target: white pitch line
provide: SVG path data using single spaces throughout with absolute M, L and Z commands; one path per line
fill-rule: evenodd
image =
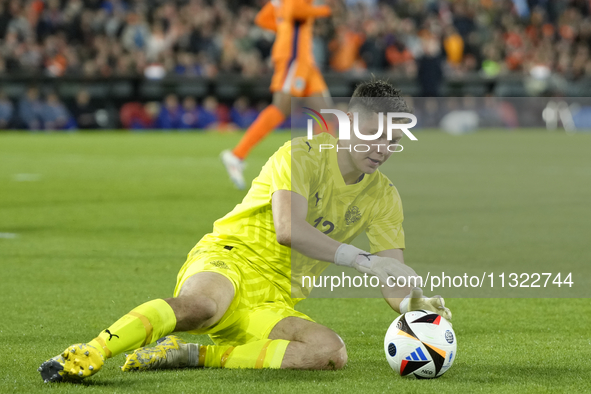
M 0 239 L 14 239 L 18 237 L 18 234 L 14 233 L 0 233 Z
M 39 181 L 41 177 L 41 174 L 33 174 L 22 173 L 18 174 L 13 174 L 13 179 L 18 182 L 30 182 Z

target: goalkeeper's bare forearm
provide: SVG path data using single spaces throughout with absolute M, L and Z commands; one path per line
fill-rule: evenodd
M 392 309 L 399 313 L 400 313 L 400 304 L 403 300 L 406 295 L 410 292 L 410 288 L 403 289 L 401 288 L 396 288 L 388 286 L 385 286 L 380 289 L 385 300 Z M 394 258 L 404 264 L 404 258 L 402 249 L 392 249 L 376 253 L 378 256 Z
M 416 275 L 413 269 L 405 265 L 402 250 L 395 249 L 378 252 L 376 256 L 361 257 L 361 264 L 357 264 L 355 260 L 359 253 L 366 254 L 366 252 L 334 240 L 311 225 L 306 220 L 308 202 L 302 195 L 286 190 L 279 190 L 273 194 L 272 201 L 273 218 L 278 242 L 283 245 L 289 246 L 306 256 L 315 259 L 352 267 L 363 273 L 378 276 L 384 285 L 388 276 L 396 276 L 400 275 L 409 276 Z M 390 288 L 386 286 L 381 289 L 387 302 L 395 311 L 399 312 L 399 305 L 403 298 L 410 292 L 410 288 Z M 363 265 L 365 259 L 384 263 L 388 263 L 394 266 L 381 269 L 377 273 L 372 271 L 370 267 Z M 346 262 L 339 264 L 339 257 Z M 345 260 L 351 259 L 350 264 Z M 337 253 L 338 249 L 342 253 Z
M 290 247 L 308 257 L 319 260 L 334 263 L 335 254 L 337 250 L 342 243 L 331 238 L 314 227 L 306 221 L 307 209 L 307 199 L 296 193 L 285 190 L 279 190 L 274 193 L 272 199 L 272 206 L 273 216 L 277 240 L 281 244 Z
M 451 319 L 451 312 L 445 306 L 443 298 L 437 296 L 429 298 L 424 296 L 420 288 L 388 286 L 388 278 L 403 276 L 407 278 L 417 276 L 416 271 L 404 264 L 403 253 L 401 249 L 392 249 L 379 252 L 375 255 L 370 254 L 352 246 L 334 240 L 309 224 L 306 220 L 308 201 L 302 195 L 286 190 L 279 190 L 274 193 L 272 199 L 273 216 L 277 239 L 280 244 L 291 247 L 306 256 L 315 259 L 355 268 L 359 272 L 377 276 L 383 284 L 382 293 L 386 301 L 392 309 L 400 313 L 404 313 L 410 310 L 424 309 L 429 310 Z

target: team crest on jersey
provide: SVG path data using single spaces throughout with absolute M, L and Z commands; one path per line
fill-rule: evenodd
M 211 264 L 218 268 L 226 269 L 230 269 L 229 268 L 225 262 L 220 260 L 214 260 L 216 261 L 212 261 L 208 264 Z
M 356 206 L 350 206 L 345 215 L 345 220 L 347 225 L 350 225 L 360 220 L 361 218 L 361 212 L 360 212 L 358 207 Z

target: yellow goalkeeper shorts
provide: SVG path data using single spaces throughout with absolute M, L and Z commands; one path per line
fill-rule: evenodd
M 216 345 L 225 345 L 236 346 L 259 340 L 268 338 L 273 327 L 282 319 L 292 316 L 301 318 L 309 321 L 313 321 L 309 316 L 295 310 L 288 294 L 270 280 L 263 276 L 252 267 L 253 263 L 242 256 L 236 247 L 214 245 L 216 246 L 204 246 L 192 252 L 178 274 L 174 295 L 178 296 L 181 288 L 187 279 L 200 272 L 215 272 L 229 279 L 234 288 L 234 298 L 230 306 L 218 323 L 205 329 L 189 331 L 194 334 L 208 334 Z

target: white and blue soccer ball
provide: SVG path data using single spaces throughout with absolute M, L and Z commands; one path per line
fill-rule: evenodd
M 398 317 L 390 326 L 385 336 L 384 347 L 387 360 L 392 369 L 404 377 L 414 377 L 420 379 L 427 379 L 440 377 L 451 367 L 456 357 L 457 345 L 457 339 L 450 323 L 445 319 L 437 314 L 422 310 L 408 312 Z

